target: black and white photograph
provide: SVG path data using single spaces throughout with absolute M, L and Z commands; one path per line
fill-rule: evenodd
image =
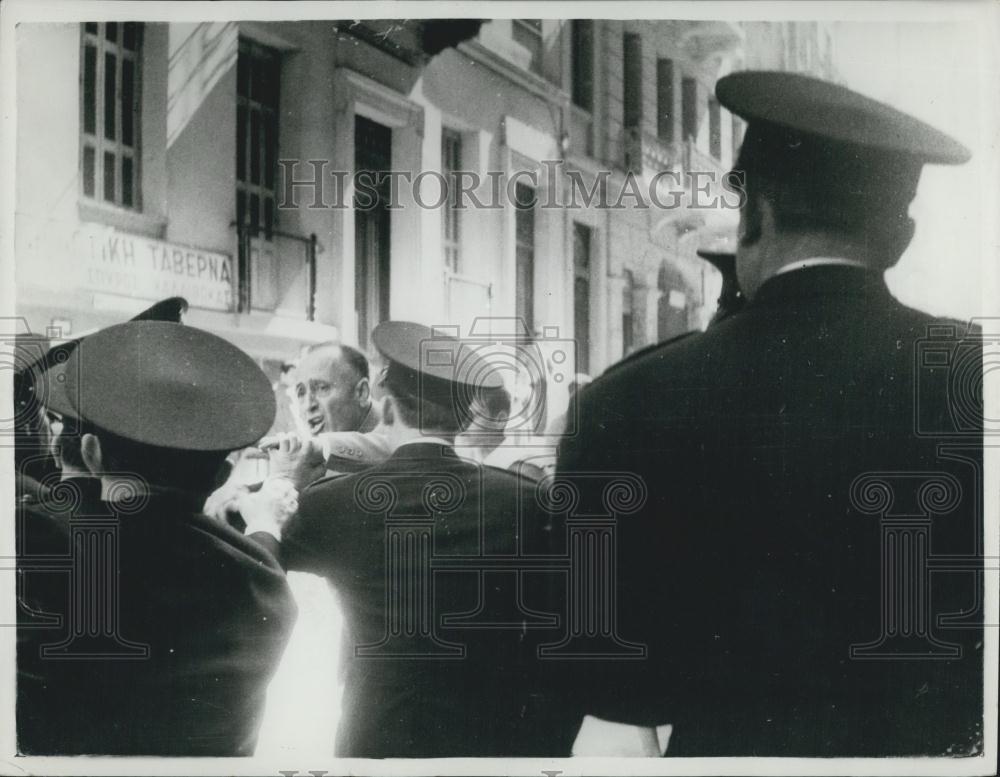
M 748 774 L 996 775 L 1000 552 L 1000 4 L 993 2 L 166 2 L 7 0 L 0 5 L 0 600 L 0 774 L 427 775 Z

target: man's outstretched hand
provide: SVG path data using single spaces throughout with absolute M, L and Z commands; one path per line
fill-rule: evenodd
M 284 477 L 290 480 L 299 492 L 315 480 L 324 476 L 326 472 L 325 457 L 322 445 L 315 437 L 303 437 L 295 433 L 280 433 L 273 436 L 264 438 L 258 446 L 269 454 L 269 477 Z
M 244 532 L 248 536 L 255 533 L 262 532 L 270 535 L 280 542 L 283 528 L 288 521 L 298 510 L 298 493 L 290 479 L 281 475 L 271 475 L 262 482 L 260 490 L 253 492 L 243 492 L 236 500 L 239 511 L 246 524 Z

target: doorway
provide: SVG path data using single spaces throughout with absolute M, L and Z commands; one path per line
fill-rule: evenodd
M 355 308 L 359 346 L 363 349 L 369 348 L 371 329 L 389 317 L 391 212 L 389 208 L 390 198 L 390 184 L 388 176 L 378 174 L 391 170 L 392 129 L 362 116 L 355 116 L 355 153 L 356 189 L 354 205 L 355 219 L 355 277 L 356 281 Z

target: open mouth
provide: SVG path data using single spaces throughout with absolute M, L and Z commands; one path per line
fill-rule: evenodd
M 307 420 L 310 433 L 315 435 L 323 431 L 325 427 L 325 419 L 321 416 L 317 417 L 312 417 Z

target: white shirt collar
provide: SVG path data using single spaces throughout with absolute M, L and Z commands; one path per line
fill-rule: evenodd
M 772 274 L 772 277 L 782 274 L 812 267 L 821 266 L 846 266 L 866 269 L 867 265 L 861 261 L 843 258 L 831 257 L 814 257 L 795 261 L 784 265 Z
M 417 438 L 404 442 L 397 447 L 397 449 L 401 448 L 407 445 L 420 444 L 435 444 L 444 446 L 450 448 L 454 448 L 454 443 L 443 438 L 434 436 L 422 436 L 424 437 Z

